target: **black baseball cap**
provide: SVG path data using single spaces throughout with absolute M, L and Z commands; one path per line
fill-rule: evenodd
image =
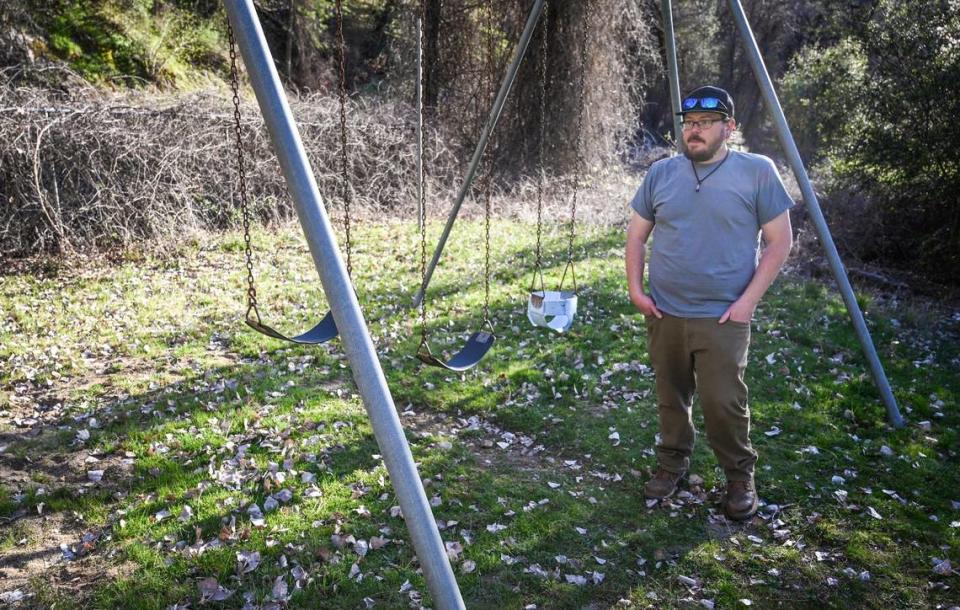
M 683 115 L 690 112 L 716 112 L 724 115 L 728 118 L 734 117 L 734 100 L 726 90 L 713 86 L 702 86 L 688 93 L 681 101 L 681 110 L 677 115 Z

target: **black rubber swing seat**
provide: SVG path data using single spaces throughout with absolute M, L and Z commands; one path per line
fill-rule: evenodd
M 479 331 L 472 334 L 464 346 L 448 361 L 444 361 L 434 356 L 428 345 L 424 343 L 415 355 L 423 363 L 452 371 L 460 372 L 468 370 L 476 366 L 482 359 L 494 344 L 496 337 L 492 332 Z
M 259 318 L 246 317 L 246 322 L 249 326 L 261 334 L 292 343 L 306 345 L 316 345 L 328 342 L 338 336 L 338 331 L 332 314 L 329 310 L 321 321 L 309 330 L 301 334 L 293 336 L 288 336 L 263 323 Z

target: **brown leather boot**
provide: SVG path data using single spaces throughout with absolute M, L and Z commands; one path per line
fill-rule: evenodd
M 728 481 L 726 489 L 726 495 L 723 504 L 723 508 L 726 515 L 731 519 L 740 521 L 748 519 L 756 513 L 758 506 L 758 498 L 753 481 Z
M 647 499 L 661 499 L 668 498 L 676 492 L 678 484 L 686 474 L 685 472 L 672 472 L 659 467 L 654 476 L 644 485 L 644 494 Z

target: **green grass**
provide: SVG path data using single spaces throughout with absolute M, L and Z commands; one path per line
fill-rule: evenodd
M 760 497 L 780 507 L 745 527 L 722 519 L 711 488 L 723 486 L 723 478 L 702 435 L 692 462 L 707 491 L 667 506 L 647 507 L 640 490 L 652 457 L 657 421 L 642 320 L 627 301 L 622 274 L 623 231 L 615 228 L 583 228 L 576 249 L 581 314 L 567 337 L 530 328 L 524 312 L 535 227 L 498 220 L 492 233 L 494 275 L 489 302 L 498 342 L 478 368 L 463 374 L 424 368 L 412 357 L 419 341 L 417 312 L 405 309 L 418 283 L 419 237 L 409 225 L 366 223 L 354 232 L 354 284 L 427 491 L 444 540 L 464 545 L 455 569 L 468 608 L 684 607 L 705 599 L 727 609 L 748 598 L 758 608 L 927 608 L 957 604 L 953 577 L 932 572 L 934 556 L 959 564 L 957 430 L 957 316 L 916 315 L 906 301 L 893 308 L 881 298 L 858 296 L 908 426 L 890 429 L 841 301 L 832 288 L 787 277 L 779 279 L 757 313 L 749 372 Z M 240 608 L 247 593 L 255 604 L 268 602 L 277 576 L 285 576 L 291 592 L 289 607 L 360 608 L 367 597 L 381 608 L 409 607 L 412 588 L 431 603 L 402 519 L 390 512 L 397 502 L 338 340 L 321 347 L 290 346 L 255 335 L 242 324 L 244 279 L 238 235 L 224 235 L 164 261 L 148 259 L 108 268 L 86 268 L 45 279 L 23 276 L 0 277 L 0 410 L 0 465 L 21 470 L 32 457 L 31 476 L 23 483 L 0 482 L 0 518 L 13 518 L 22 508 L 80 514 L 88 525 L 110 532 L 95 553 L 125 570 L 97 582 L 80 602 L 39 578 L 33 585 L 40 607 L 159 608 L 201 601 L 197 582 L 211 576 L 236 593 L 218 607 Z M 460 220 L 429 292 L 429 327 L 434 351 L 453 350 L 482 322 L 482 224 Z M 296 229 L 256 234 L 258 292 L 266 320 L 285 330 L 304 328 L 327 309 L 306 249 Z M 555 227 L 545 241 L 548 285 L 558 282 L 566 249 L 561 227 Z M 108 467 L 100 485 L 85 484 L 85 473 L 54 468 L 92 452 Z M 283 489 L 293 492 L 255 528 L 246 509 Z M 9 418 L 35 413 L 48 418 L 45 433 L 31 438 Z M 0 556 L 18 552 L 18 520 L 0 527 Z M 362 557 L 332 536 L 390 540 Z M 239 575 L 236 554 L 258 550 L 263 561 L 255 571 Z M 298 565 L 309 575 L 295 591 L 291 570 Z M 585 586 L 568 582 L 567 576 L 586 577 Z M 431 226 L 429 243 L 434 243 L 441 226 Z M 74 441 L 84 428 L 90 440 Z

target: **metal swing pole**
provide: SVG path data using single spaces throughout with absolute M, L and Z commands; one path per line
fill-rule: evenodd
M 681 151 L 682 135 L 682 127 L 680 114 L 681 108 L 681 94 L 679 84 L 678 67 L 675 31 L 673 21 L 671 0 L 661 0 L 661 11 L 664 34 L 664 42 L 667 62 L 669 86 L 671 101 L 675 143 L 675 153 Z
M 812 219 L 819 238 L 826 252 L 830 267 L 852 320 L 856 333 L 869 364 L 875 383 L 886 406 L 889 420 L 894 427 L 902 427 L 904 423 L 883 368 L 835 245 L 774 88 L 740 0 L 729 0 L 729 5 L 767 108 L 776 127 L 779 139 L 800 187 L 804 201 Z
M 381 367 L 343 261 L 327 214 L 253 4 L 253 0 L 225 0 L 225 7 L 290 193 L 343 342 L 346 353 L 402 510 L 404 518 L 434 602 L 438 608 L 459 610 L 465 607 Z
M 431 261 L 427 269 L 421 285 L 413 300 L 413 307 L 419 306 L 431 279 L 463 202 L 471 186 L 480 162 L 487 146 L 489 138 L 498 121 L 536 26 L 543 11 L 545 0 L 537 0 L 528 18 L 507 73 L 502 83 L 469 165 L 468 170 Z

